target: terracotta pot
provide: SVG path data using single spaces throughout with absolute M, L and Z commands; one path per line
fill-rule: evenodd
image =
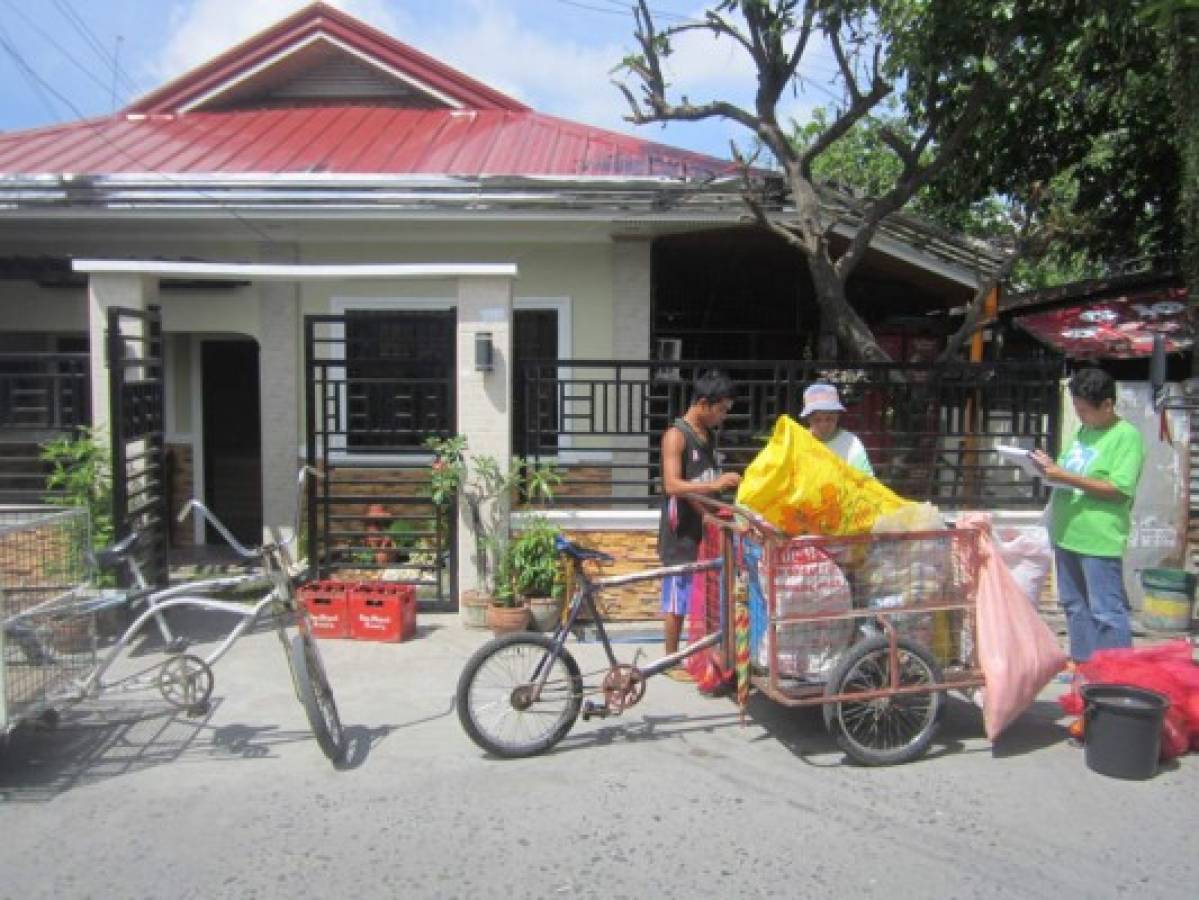
M 488 609 L 493 599 L 476 591 L 466 591 L 460 597 L 459 605 L 462 624 L 469 628 L 476 628 L 480 629 L 488 627 L 486 619 Z
M 486 618 L 487 627 L 496 635 L 525 630 L 528 626 L 529 620 L 529 607 L 525 604 L 509 607 L 503 607 L 492 604 L 487 607 Z
M 532 623 L 531 628 L 535 631 L 550 631 L 555 629 L 560 621 L 563 604 L 561 600 L 550 597 L 535 597 L 528 600 Z

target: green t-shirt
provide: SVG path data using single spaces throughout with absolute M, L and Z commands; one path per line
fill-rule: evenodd
M 1069 472 L 1112 483 L 1125 497 L 1117 501 L 1099 499 L 1078 489 L 1055 488 L 1052 497 L 1050 536 L 1055 545 L 1085 555 L 1104 557 L 1119 557 L 1123 555 L 1130 528 L 1130 511 L 1144 461 L 1144 444 L 1138 430 L 1122 419 L 1105 430 L 1080 427 L 1072 442 L 1058 460 L 1058 465 Z

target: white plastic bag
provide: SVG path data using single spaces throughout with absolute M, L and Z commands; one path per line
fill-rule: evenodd
M 1014 579 L 1030 602 L 1037 606 L 1052 565 L 1053 555 L 1046 528 L 1036 526 L 1020 528 L 1000 528 L 995 530 L 994 535 L 1000 551 L 1000 556 L 1011 572 Z
M 872 529 L 873 533 L 916 532 L 944 530 L 946 526 L 943 516 L 935 506 L 927 502 L 908 503 L 891 512 L 879 516 Z

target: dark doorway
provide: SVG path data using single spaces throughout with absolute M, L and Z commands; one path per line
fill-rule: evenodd
M 256 342 L 248 340 L 205 340 L 202 345 L 202 376 L 205 503 L 242 543 L 255 547 L 261 542 L 262 520 L 262 479 L 259 383 L 259 351 Z M 205 536 L 208 543 L 224 543 L 218 533 L 209 525 Z

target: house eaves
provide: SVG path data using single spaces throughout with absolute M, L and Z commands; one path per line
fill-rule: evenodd
M 668 176 L 534 176 L 362 175 L 327 173 L 222 174 L 174 176 L 160 173 L 98 175 L 0 175 L 0 219 L 41 218 L 98 219 L 107 218 L 172 219 L 233 215 L 264 219 L 390 219 L 602 222 L 627 232 L 659 233 L 667 229 L 727 226 L 746 222 L 742 178 L 729 176 L 699 181 Z M 916 219 L 899 214 L 884 220 L 872 242 L 872 249 L 972 289 L 1000 264 L 999 256 L 956 236 L 944 235 Z M 828 215 L 839 215 L 834 231 L 847 240 L 856 233 L 857 223 L 836 203 L 829 204 Z M 784 218 L 795 211 L 786 205 L 774 211 Z

